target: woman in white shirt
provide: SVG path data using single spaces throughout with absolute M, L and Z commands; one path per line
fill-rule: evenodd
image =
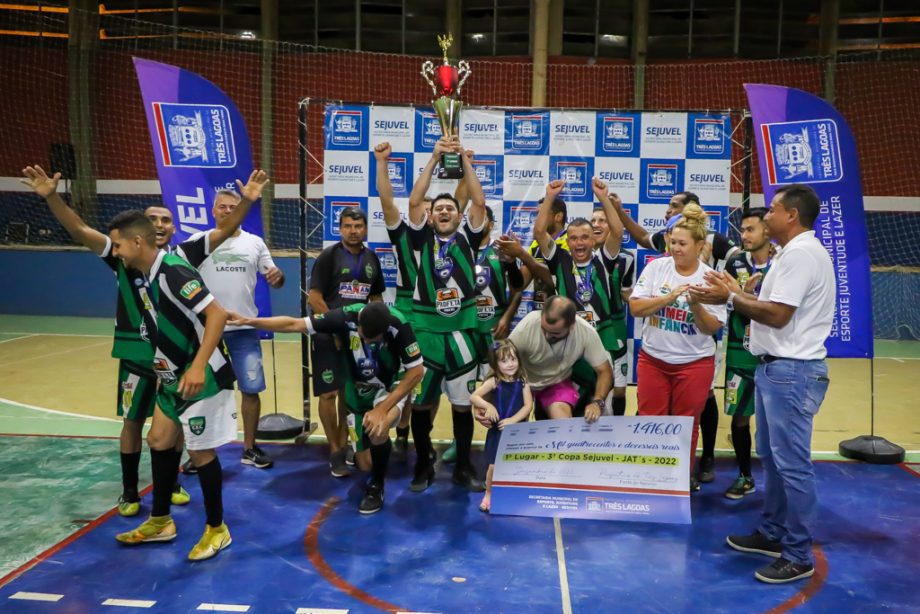
M 728 317 L 724 306 L 703 305 L 691 299 L 687 291 L 691 285 L 704 285 L 703 276 L 712 268 L 700 261 L 700 253 L 706 246 L 707 216 L 700 206 L 690 203 L 683 210 L 681 219 L 674 224 L 668 237 L 669 255 L 655 260 L 646 265 L 629 300 L 632 316 L 643 318 L 642 341 L 637 370 L 638 415 L 669 415 L 692 416 L 694 420 L 691 448 L 691 491 L 699 488 L 693 475 L 699 418 L 704 408 L 713 377 L 716 344 L 712 336 L 720 330 Z

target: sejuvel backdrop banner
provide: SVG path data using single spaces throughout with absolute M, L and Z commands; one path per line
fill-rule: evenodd
M 568 205 L 568 218 L 590 217 L 594 204 L 591 180 L 595 176 L 605 181 L 637 221 L 652 233 L 663 227 L 667 204 L 674 193 L 689 190 L 699 195 L 713 229 L 726 234 L 730 201 L 731 121 L 726 114 L 633 112 L 599 110 L 581 111 L 465 107 L 461 114 L 459 135 L 464 147 L 475 151 L 474 167 L 496 219 L 493 236 L 512 230 L 529 247 L 538 203 L 548 182 L 562 178 L 568 183 L 561 195 Z M 324 241 L 328 245 L 338 241 L 338 216 L 345 207 L 358 206 L 367 211 L 369 222 L 369 245 L 379 255 L 389 289 L 385 299 L 393 301 L 396 270 L 375 185 L 376 163 L 372 149 L 383 140 L 393 145 L 388 169 L 400 211 L 408 211 L 408 197 L 441 134 L 437 117 L 430 108 L 347 104 L 330 104 L 325 107 L 324 140 Z M 637 277 L 646 263 L 659 254 L 641 248 L 624 232 L 623 246 L 636 254 Z M 629 318 L 630 379 L 640 342 L 635 336 L 640 332 Z M 455 191 L 457 181 L 433 178 L 428 195 Z M 518 314 L 524 316 L 532 307 L 526 292 Z

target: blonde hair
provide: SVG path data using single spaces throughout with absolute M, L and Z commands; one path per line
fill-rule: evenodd
M 692 202 L 685 205 L 681 213 L 681 219 L 674 226 L 674 228 L 682 228 L 687 230 L 695 241 L 705 241 L 708 231 L 707 213 L 697 204 Z

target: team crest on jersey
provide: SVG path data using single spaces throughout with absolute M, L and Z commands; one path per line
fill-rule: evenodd
M 461 301 L 458 290 L 454 288 L 445 288 L 437 291 L 436 300 L 436 311 L 440 314 L 447 317 L 452 317 L 460 311 L 461 307 Z
M 197 280 L 191 280 L 184 285 L 180 290 L 180 295 L 187 300 L 191 299 L 195 296 L 200 292 L 202 288 L 201 283 Z
M 202 435 L 206 428 L 206 418 L 202 416 L 197 416 L 189 419 L 188 423 L 189 429 L 193 434 L 198 435 Z
M 368 278 L 373 279 L 375 270 L 372 264 L 369 263 L 365 265 L 365 269 L 364 270 L 365 274 Z
M 493 318 L 495 314 L 495 307 L 491 296 L 476 296 L 477 319 L 483 321 L 487 321 Z

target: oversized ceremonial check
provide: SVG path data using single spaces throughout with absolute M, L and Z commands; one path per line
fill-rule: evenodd
M 589 425 L 581 419 L 550 420 L 509 425 L 503 431 L 494 469 L 491 514 L 501 514 L 689 524 L 691 520 L 689 493 L 689 473 L 690 445 L 693 423 L 691 417 L 653 416 L 601 417 L 595 424 Z

